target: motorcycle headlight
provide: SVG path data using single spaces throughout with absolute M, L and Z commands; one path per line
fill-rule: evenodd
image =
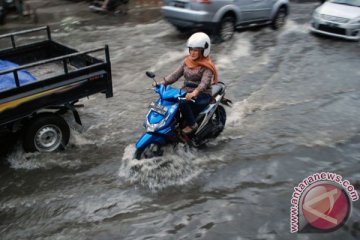
M 149 123 L 148 119 L 146 122 L 146 131 L 149 132 L 154 132 L 165 125 L 166 122 L 168 117 L 165 118 L 158 123 L 154 124 Z

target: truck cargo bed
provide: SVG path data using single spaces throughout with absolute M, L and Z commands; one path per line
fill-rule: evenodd
M 96 93 L 104 93 L 108 98 L 113 96 L 112 87 L 111 66 L 108 46 L 81 52 L 52 40 L 50 30 L 47 26 L 35 29 L 8 34 L 0 36 L 0 40 L 8 38 L 11 42 L 11 47 L 0 50 L 0 59 L 10 61 L 21 66 L 0 72 L 0 75 L 5 74 L 13 74 L 16 87 L 0 92 L 0 126 L 11 123 L 18 120 L 31 115 L 42 109 L 64 106 L 69 106 L 80 99 Z M 48 39 L 28 44 L 16 46 L 16 36 L 36 32 L 45 32 Z M 37 80 L 25 85 L 20 85 L 18 74 L 19 70 L 28 70 Z M 103 58 L 94 57 L 94 55 L 99 56 L 103 56 Z

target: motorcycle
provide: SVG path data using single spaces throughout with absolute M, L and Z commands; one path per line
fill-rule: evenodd
M 154 91 L 159 95 L 159 99 L 151 103 L 144 124 L 146 131 L 140 138 L 135 145 L 136 149 L 134 156 L 135 159 L 149 158 L 163 155 L 162 147 L 169 144 L 176 144 L 180 142 L 187 144 L 194 147 L 199 147 L 204 145 L 211 139 L 216 138 L 223 131 L 226 121 L 226 112 L 222 104 L 230 107 L 232 102 L 224 97 L 226 87 L 224 83 L 220 82 L 216 85 L 212 85 L 212 100 L 206 108 L 198 114 L 196 121 L 199 127 L 194 132 L 189 135 L 183 134 L 181 130 L 184 127 L 185 123 L 181 116 L 179 105 L 180 101 L 186 101 L 185 96 L 187 92 L 182 89 L 178 89 L 168 85 L 159 84 L 155 79 L 155 74 L 152 72 L 146 72 L 146 75 L 153 80 Z

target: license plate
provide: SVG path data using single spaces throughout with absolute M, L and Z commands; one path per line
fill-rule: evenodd
M 162 115 L 166 115 L 167 111 L 167 108 L 161 105 L 154 102 L 152 102 L 149 106 L 149 108 L 153 111 Z

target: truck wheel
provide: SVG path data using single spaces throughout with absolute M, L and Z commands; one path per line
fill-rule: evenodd
M 218 35 L 222 41 L 226 41 L 231 39 L 233 37 L 235 30 L 235 18 L 231 15 L 226 15 L 226 16 L 222 18 L 221 22 L 219 24 L 218 31 Z
M 23 141 L 23 147 L 26 152 L 33 152 L 37 151 L 42 152 L 52 152 L 64 149 L 68 142 L 70 137 L 70 130 L 68 125 L 64 119 L 58 115 L 50 113 L 44 113 L 46 114 L 41 114 L 33 119 L 28 125 L 25 131 Z
M 271 23 L 271 28 L 275 30 L 279 29 L 280 28 L 285 25 L 287 14 L 287 12 L 285 8 L 283 7 L 281 7 L 276 14 L 273 19 Z

